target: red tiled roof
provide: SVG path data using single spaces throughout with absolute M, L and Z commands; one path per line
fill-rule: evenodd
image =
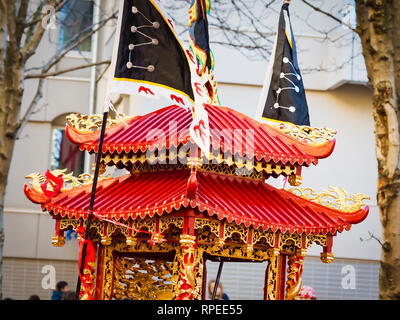
M 328 157 L 334 149 L 335 139 L 319 146 L 301 142 L 294 138 L 283 133 L 269 125 L 260 123 L 238 112 L 228 108 L 208 105 L 206 109 L 208 113 L 213 149 L 218 151 L 219 147 L 224 152 L 229 150 L 232 154 L 238 152 L 243 156 L 246 151 L 246 143 L 252 145 L 254 140 L 254 154 L 257 160 L 273 161 L 274 163 L 308 165 L 318 163 L 318 159 Z M 152 150 L 156 147 L 161 148 L 165 145 L 168 149 L 171 145 L 176 146 L 190 142 L 189 126 L 192 120 L 191 112 L 174 105 L 156 111 L 146 115 L 133 117 L 126 120 L 107 129 L 102 152 L 121 153 L 136 152 L 140 151 L 144 152 L 148 149 Z M 83 133 L 72 127 L 67 126 L 66 131 L 69 138 L 72 142 L 80 144 L 81 151 L 85 149 L 91 152 L 97 152 L 99 132 Z M 156 130 L 165 133 L 165 139 L 159 137 L 156 141 L 149 136 Z M 247 138 L 246 130 L 252 130 L 255 136 Z M 222 144 L 221 133 L 229 138 Z
M 198 170 L 196 176 L 190 174 L 190 170 L 176 170 L 174 171 L 144 172 L 138 175 L 129 175 L 99 181 L 96 193 L 94 211 L 106 218 L 121 219 L 152 217 L 157 214 L 161 216 L 181 209 L 190 207 L 222 220 L 226 218 L 228 222 L 242 223 L 247 227 L 270 229 L 274 231 L 305 233 L 325 234 L 329 232 L 333 234 L 337 231 L 349 230 L 352 224 L 358 223 L 365 219 L 369 210 L 368 206 L 354 213 L 344 213 L 307 200 L 282 189 L 277 189 L 272 186 L 261 181 L 242 177 L 219 174 Z M 64 217 L 87 218 L 89 202 L 91 193 L 91 185 L 62 192 L 53 198 L 47 198 L 25 185 L 25 193 L 32 201 L 42 203 L 42 209 Z

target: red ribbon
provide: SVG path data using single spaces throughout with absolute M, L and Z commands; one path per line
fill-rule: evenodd
M 102 216 L 97 213 L 93 212 L 94 217 L 95 216 L 101 220 L 129 229 L 136 232 L 139 232 L 151 235 L 151 239 L 147 241 L 149 243 L 153 246 L 154 246 L 158 243 L 167 241 L 162 233 L 154 233 L 144 230 L 136 229 L 129 226 L 121 223 L 117 221 L 106 218 Z
M 46 179 L 47 177 L 47 182 L 44 183 L 40 185 L 41 188 L 45 195 L 49 197 L 53 197 L 57 195 L 60 192 L 64 182 L 64 181 L 61 174 L 57 177 L 56 177 L 47 170 L 45 174 Z M 48 190 L 47 188 L 48 184 L 50 184 L 53 190 L 53 191 Z
M 94 273 L 93 268 L 89 266 L 89 263 L 95 263 L 96 251 L 93 242 L 89 239 L 84 240 L 85 227 L 81 226 L 77 227 L 77 232 L 79 235 L 79 258 L 78 262 L 79 270 L 79 276 L 81 280 L 81 283 L 84 288 L 85 292 L 88 296 L 90 301 L 94 299 L 91 293 L 91 289 L 93 288 L 93 284 L 92 279 L 89 278 L 91 274 L 85 275 L 80 273 L 82 261 L 82 252 L 84 244 L 86 243 L 86 253 L 84 265 L 84 270 L 87 269 L 91 271 L 93 275 Z

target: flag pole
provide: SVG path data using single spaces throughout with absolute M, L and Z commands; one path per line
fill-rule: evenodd
M 112 103 L 111 95 L 111 82 L 114 77 L 112 76 L 108 78 L 107 87 L 107 94 L 105 100 L 105 105 L 99 141 L 98 149 L 94 174 L 90 201 L 89 208 L 89 213 L 87 218 L 83 244 L 82 251 L 81 264 L 79 272 L 77 286 L 76 290 L 75 299 L 79 299 L 79 295 L 81 286 L 81 281 L 80 277 L 83 273 L 84 264 L 86 256 L 87 246 L 87 241 L 86 241 L 89 237 L 89 231 L 93 215 L 92 211 L 93 211 L 95 196 L 95 191 L 96 191 L 100 165 L 101 161 L 102 150 L 104 138 L 108 115 L 110 109 L 115 112 L 116 111 Z M 122 14 L 124 6 L 124 1 L 120 1 L 119 8 L 118 18 L 117 23 L 117 30 L 114 42 L 113 51 L 111 61 L 110 70 L 115 70 L 118 47 L 120 37 L 120 33 L 122 21 Z M 98 48 L 94 48 L 95 51 Z
M 219 265 L 216 281 L 215 282 L 213 291 L 212 295 L 211 300 L 215 300 L 215 298 L 218 286 L 219 286 L 220 278 L 221 275 L 224 262 L 222 260 Z
M 78 278 L 76 291 L 75 295 L 75 299 L 79 301 L 79 297 L 81 286 L 81 280 L 80 276 L 83 275 L 87 246 L 87 240 L 89 237 L 89 230 L 91 225 L 91 221 L 93 216 L 93 210 L 95 198 L 95 193 L 96 191 L 99 172 L 100 163 L 101 163 L 102 150 L 105 132 L 107 121 L 109 108 L 107 107 L 103 114 L 103 119 L 102 123 L 100 136 L 99 140 L 98 151 L 96 158 L 96 162 L 94 175 L 93 179 L 91 195 L 89 207 L 89 213 L 87 218 L 84 236 L 84 240 L 82 250 L 81 263 Z

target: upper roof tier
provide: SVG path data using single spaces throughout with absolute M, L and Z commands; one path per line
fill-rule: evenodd
M 201 213 L 219 220 L 225 220 L 257 229 L 295 233 L 334 234 L 340 232 L 365 219 L 369 211 L 368 207 L 362 208 L 361 200 L 366 197 L 359 197 L 359 201 L 355 201 L 353 197 L 348 198 L 345 193 L 334 202 L 340 207 L 328 203 L 311 201 L 309 197 L 303 197 L 282 189 L 278 189 L 262 181 L 247 178 L 214 173 L 201 170 L 179 170 L 152 172 L 143 172 L 137 175 L 129 174 L 116 178 L 107 178 L 99 181 L 96 191 L 96 198 L 93 210 L 97 216 L 108 219 L 125 220 L 167 215 L 174 212 L 178 213 L 187 208 L 192 208 Z M 61 189 L 58 194 L 47 196 L 37 183 L 40 179 L 36 174 L 36 179 L 31 183 L 32 187 L 25 185 L 25 194 L 33 202 L 42 204 L 42 208 L 57 217 L 80 218 L 87 219 L 89 212 L 89 205 L 92 187 L 91 183 L 81 185 L 77 184 L 71 189 Z M 322 196 L 327 197 L 326 191 Z
M 276 126 L 260 123 L 230 108 L 206 105 L 207 113 L 208 111 L 212 150 L 224 153 L 238 154 L 243 157 L 251 158 L 255 157 L 256 161 L 272 162 L 276 164 L 308 166 L 312 163 L 317 164 L 319 159 L 327 157 L 332 153 L 335 143 L 332 132 L 325 129 L 313 128 L 301 128 L 284 124 Z M 103 153 L 117 154 L 145 152 L 149 150 L 177 147 L 191 143 L 189 128 L 192 121 L 192 116 L 191 112 L 176 105 L 172 105 L 142 116 L 129 117 L 107 128 L 103 145 Z M 66 131 L 67 135 L 71 141 L 80 145 L 80 149 L 94 152 L 98 152 L 98 142 L 100 131 L 83 130 L 76 124 L 80 121 L 75 121 L 75 125 L 67 124 Z

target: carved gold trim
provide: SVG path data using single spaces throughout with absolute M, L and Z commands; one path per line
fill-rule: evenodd
M 137 219 L 133 221 L 132 226 L 134 229 L 141 230 L 146 230 L 149 232 L 155 232 L 156 225 L 155 220 L 155 219 L 150 218 L 146 218 L 144 219 Z
M 265 284 L 266 288 L 266 300 L 275 300 L 277 299 L 278 287 L 278 278 L 279 270 L 278 272 L 280 255 L 278 248 L 273 248 L 268 250 L 268 256 L 269 254 L 268 263 L 266 274 Z
M 74 113 L 66 116 L 66 121 L 68 125 L 78 130 L 82 133 L 90 133 L 98 130 L 101 128 L 103 120 L 103 115 L 99 114 L 89 115 L 85 115 Z M 121 113 L 117 113 L 115 118 L 113 119 L 109 117 L 107 119 L 107 126 L 115 125 L 124 121 L 130 118 Z
M 295 174 L 291 174 L 288 179 L 289 184 L 292 186 L 296 186 L 296 187 L 301 185 L 302 183 L 303 178 L 300 176 Z
M 159 252 L 170 252 L 177 249 L 180 245 L 167 242 L 162 242 L 157 244 L 153 246 L 146 242 L 135 238 L 135 241 L 128 245 L 126 242 L 121 242 L 112 240 L 110 245 L 104 247 L 104 256 L 103 291 L 103 300 L 109 300 L 114 297 L 114 293 L 112 290 L 113 276 L 117 277 L 121 275 L 117 275 L 118 270 L 115 270 L 114 264 L 115 262 L 113 256 L 114 252 L 128 253 Z M 171 281 L 176 281 L 177 274 L 174 274 L 171 279 Z M 163 297 L 165 298 L 165 294 Z
M 72 230 L 76 231 L 77 229 L 80 225 L 82 220 L 72 219 L 61 219 L 60 222 L 60 230 L 66 230 L 70 227 L 72 227 Z
M 107 246 L 111 245 L 112 239 L 111 237 L 107 236 L 101 236 L 101 244 L 105 246 Z
M 284 234 L 280 234 L 279 247 L 282 248 L 293 243 L 294 246 L 298 248 L 301 248 L 302 244 L 302 236 L 296 233 L 294 234 L 286 233 Z
M 216 236 L 219 237 L 220 221 L 208 219 L 195 218 L 195 229 L 201 229 L 207 226 L 209 227 L 211 232 Z
M 242 243 L 247 243 L 249 229 L 242 225 L 238 225 L 234 223 L 225 223 L 224 232 L 224 240 L 231 238 L 236 234 L 239 236 L 240 241 L 244 242 Z
M 159 226 L 161 234 L 162 233 L 166 230 L 172 225 L 173 225 L 178 228 L 182 229 L 183 227 L 183 221 L 184 221 L 183 217 L 161 217 L 159 220 L 160 226 Z
M 170 282 L 170 278 L 174 273 L 174 265 L 172 261 L 170 262 L 160 260 L 154 261 L 143 258 L 118 256 L 115 260 L 114 297 L 119 300 L 122 300 L 126 298 L 133 300 L 169 300 L 174 297 L 173 286 Z
M 253 230 L 252 235 L 252 243 L 255 244 L 263 238 L 265 239 L 266 243 L 270 245 L 272 248 L 275 244 L 275 234 L 271 231 L 265 231 L 257 229 L 258 230 Z
M 310 234 L 306 236 L 306 240 L 305 247 L 308 248 L 310 247 L 315 243 L 323 247 L 326 247 L 327 245 L 327 236 L 325 235 L 317 235 L 310 233 L 312 234 Z
M 210 160 L 206 163 L 202 162 L 201 159 L 197 159 L 198 167 L 207 171 L 237 176 L 245 176 L 254 179 L 261 180 L 265 180 L 267 174 L 275 174 L 277 175 L 284 174 L 288 176 L 295 176 L 296 172 L 296 166 L 290 165 L 282 165 L 257 161 L 253 159 L 237 159 L 236 161 L 230 156 L 224 159 L 222 154 L 216 155 L 210 153 Z M 145 153 L 134 154 L 130 156 L 126 154 L 107 154 L 103 156 L 104 163 L 109 164 L 116 164 L 121 162 L 125 165 L 132 164 L 131 172 L 136 173 L 152 171 L 156 171 L 175 170 L 189 168 L 192 160 L 188 160 L 188 156 L 186 152 L 181 152 L 177 155 L 174 153 L 165 153 L 161 152 L 161 156 L 156 157 L 153 153 L 148 159 Z M 301 176 L 296 176 L 296 181 L 300 181 Z
M 278 129 L 285 134 L 295 138 L 300 141 L 315 145 L 321 145 L 333 140 L 337 132 L 336 130 L 326 127 L 322 128 L 306 126 L 300 126 L 285 122 L 278 122 L 272 121 L 268 123 L 268 124 Z
M 61 247 L 65 245 L 65 240 L 67 239 L 63 236 L 53 236 L 52 239 L 52 245 L 56 247 Z
M 332 263 L 334 260 L 334 254 L 332 253 L 328 253 L 322 252 L 320 255 L 320 260 L 324 263 Z
M 63 185 L 60 191 L 62 192 L 67 190 L 71 190 L 80 187 L 86 186 L 92 184 L 94 176 L 91 174 L 85 173 L 81 174 L 77 177 L 73 176 L 73 172 L 66 174 L 66 169 L 57 169 L 49 172 L 56 177 L 62 176 L 63 180 Z M 43 175 L 39 173 L 33 173 L 25 177 L 27 179 L 32 179 L 28 183 L 34 190 L 40 193 L 43 193 L 43 190 L 41 189 L 41 185 L 47 182 L 47 178 Z M 106 176 L 98 175 L 98 181 L 112 178 L 110 176 Z
M 294 194 L 303 198 L 334 209 L 346 213 L 355 212 L 361 209 L 365 205 L 362 201 L 370 198 L 363 194 L 358 194 L 350 195 L 340 187 L 329 186 L 330 191 L 324 190 L 318 193 L 318 192 L 311 188 L 299 188 L 285 189 Z

